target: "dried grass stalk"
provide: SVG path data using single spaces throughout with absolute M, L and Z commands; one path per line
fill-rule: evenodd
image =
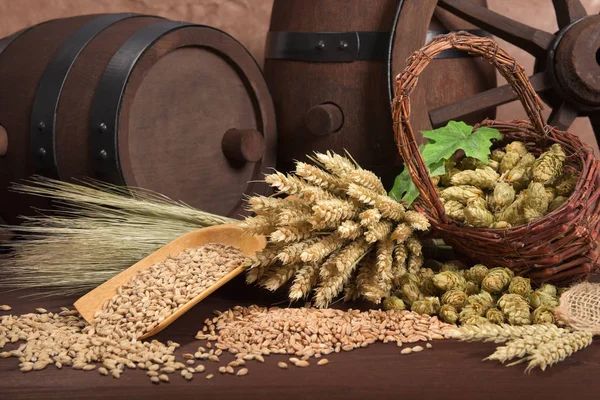
M 11 251 L 1 265 L 0 287 L 36 288 L 39 296 L 80 294 L 97 286 L 161 247 L 180 236 L 203 227 L 234 222 L 236 220 L 200 211 L 156 193 L 139 188 L 119 187 L 91 180 L 75 184 L 42 177 L 35 177 L 23 184 L 14 184 L 11 189 L 17 192 L 52 199 L 57 206 L 52 212 L 31 217 L 23 217 L 23 225 L 7 227 L 12 231 L 26 239 L 12 242 L 7 245 Z

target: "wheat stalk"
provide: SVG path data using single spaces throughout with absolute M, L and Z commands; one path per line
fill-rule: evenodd
M 41 214 L 31 217 L 22 217 L 23 225 L 6 227 L 27 240 L 12 241 L 7 245 L 11 251 L 1 265 L 0 287 L 11 288 L 36 288 L 39 296 L 79 294 L 97 286 L 161 247 L 180 236 L 203 227 L 233 222 L 237 220 L 200 211 L 156 193 L 138 188 L 119 187 L 91 180 L 76 184 L 36 176 L 27 184 L 13 184 L 11 191 L 52 199 L 57 206 L 50 215 Z

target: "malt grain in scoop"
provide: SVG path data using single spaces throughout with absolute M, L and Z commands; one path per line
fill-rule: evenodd
M 246 256 L 252 256 L 266 246 L 266 238 L 262 236 L 252 236 L 244 233 L 242 229 L 235 224 L 227 224 L 204 228 L 184 235 L 169 243 L 83 296 L 74 303 L 76 309 L 88 323 L 92 323 L 94 319 L 94 314 L 102 309 L 103 304 L 117 294 L 117 288 L 127 283 L 141 270 L 149 269 L 152 265 L 165 261 L 168 257 L 177 255 L 186 249 L 198 247 L 210 243 L 219 243 L 238 247 Z M 194 306 L 222 286 L 244 271 L 246 267 L 242 265 L 230 272 L 191 300 L 180 307 L 172 314 L 167 317 L 154 329 L 139 338 L 143 339 L 150 337 L 161 331 Z

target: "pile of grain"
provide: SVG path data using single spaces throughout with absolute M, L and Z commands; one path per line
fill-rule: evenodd
M 290 362 L 297 367 L 308 367 L 310 357 L 320 358 L 324 355 L 366 347 L 377 341 L 395 342 L 399 345 L 444 338 L 444 332 L 452 326 L 432 317 L 407 311 L 371 311 L 295 308 L 236 307 L 208 320 L 196 337 L 208 342 L 194 354 L 186 353 L 181 360 L 175 354 L 180 345 L 174 342 L 146 341 L 136 339 L 152 329 L 172 312 L 246 260 L 244 255 L 235 247 L 212 244 L 190 250 L 139 273 L 128 283 L 120 287 L 117 294 L 96 315 L 91 326 L 74 310 L 64 308 L 56 314 L 39 307 L 35 313 L 1 316 L 0 321 L 0 350 L 7 345 L 19 345 L 16 349 L 0 352 L 0 358 L 14 357 L 19 359 L 21 372 L 42 370 L 52 365 L 59 369 L 66 366 L 85 371 L 97 370 L 101 375 L 110 375 L 118 380 L 126 369 L 143 369 L 153 383 L 169 382 L 169 375 L 178 372 L 185 379 L 192 380 L 195 374 L 209 372 L 204 364 L 196 364 L 197 360 L 214 363 L 215 372 L 243 376 L 250 373 L 245 361 L 265 362 L 264 355 L 275 354 L 291 356 Z M 225 365 L 221 358 L 225 351 L 235 355 L 235 360 Z M 401 354 L 422 351 L 424 347 L 415 345 L 402 350 Z M 327 365 L 329 360 L 321 358 L 317 365 Z M 287 368 L 287 363 L 279 361 L 279 368 Z M 209 373 L 205 377 L 210 380 L 215 374 Z M 11 307 L 3 307 L 7 312 Z
M 219 244 L 209 244 L 196 249 L 189 249 L 180 254 L 139 273 L 128 283 L 120 287 L 117 294 L 103 306 L 103 310 L 95 314 L 94 325 L 89 325 L 76 311 L 65 308 L 59 313 L 49 313 L 40 307 L 37 312 L 18 316 L 11 315 L 0 317 L 0 349 L 11 343 L 25 342 L 16 349 L 0 353 L 1 358 L 14 357 L 19 358 L 21 371 L 41 370 L 52 364 L 60 370 L 64 365 L 90 372 L 96 368 L 98 362 L 103 364 L 98 370 L 101 375 L 110 375 L 118 379 L 125 369 L 144 369 L 154 383 L 169 382 L 168 374 L 181 370 L 184 378 L 191 380 L 194 373 L 204 372 L 204 365 L 191 367 L 189 362 L 185 364 L 176 360 L 174 353 L 180 345 L 171 341 L 165 344 L 155 340 L 142 342 L 135 340 L 154 327 L 183 304 L 207 288 L 246 260 L 245 256 L 236 248 Z
M 246 257 L 238 248 L 220 244 L 210 244 L 194 249 L 187 249 L 175 257 L 170 257 L 165 261 L 154 265 L 148 269 L 140 271 L 126 284 L 118 288 L 118 293 L 103 305 L 103 309 L 95 314 L 93 326 L 87 327 L 85 333 L 94 334 L 115 339 L 127 338 L 134 340 L 158 326 L 162 321 L 188 302 L 210 287 L 226 275 L 247 261 Z
M 440 322 L 436 316 L 421 315 L 408 311 L 391 311 L 371 310 L 362 312 L 358 310 L 345 311 L 332 309 L 300 308 L 266 308 L 253 305 L 249 307 L 236 307 L 223 313 L 212 319 L 206 319 L 204 328 L 197 334 L 196 339 L 215 342 L 214 348 L 234 354 L 238 360 L 264 360 L 263 356 L 273 354 L 294 355 L 290 360 L 294 365 L 308 366 L 308 360 L 312 357 L 320 358 L 325 355 L 367 347 L 378 341 L 385 343 L 395 342 L 399 348 L 405 343 L 426 342 L 436 339 L 444 339 L 444 332 L 455 326 Z M 201 356 L 204 348 L 200 347 L 199 351 Z M 419 351 L 423 348 L 418 346 L 415 351 Z M 402 351 L 406 354 L 411 351 Z

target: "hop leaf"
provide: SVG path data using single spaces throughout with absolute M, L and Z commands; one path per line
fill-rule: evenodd
M 423 136 L 430 140 L 422 152 L 425 162 L 428 166 L 439 162 L 443 159 L 449 159 L 454 155 L 457 150 L 462 149 L 467 157 L 473 157 L 487 164 L 490 153 L 490 148 L 492 144 L 491 139 L 501 139 L 501 135 L 496 129 L 484 127 L 480 128 L 473 132 L 473 127 L 468 125 L 463 122 L 450 121 L 445 127 L 434 130 L 422 132 Z
M 486 127 L 481 127 L 473 132 L 473 127 L 461 122 L 451 121 L 444 127 L 422 132 L 423 136 L 430 141 L 419 148 L 429 172 L 430 176 L 440 176 L 446 174 L 445 162 L 453 157 L 456 152 L 462 149 L 466 155 L 487 164 L 493 139 L 501 139 L 502 137 L 498 130 Z M 389 191 L 389 196 L 398 201 L 404 201 L 410 206 L 419 194 L 406 168 L 402 173 L 396 177 L 393 188 Z

